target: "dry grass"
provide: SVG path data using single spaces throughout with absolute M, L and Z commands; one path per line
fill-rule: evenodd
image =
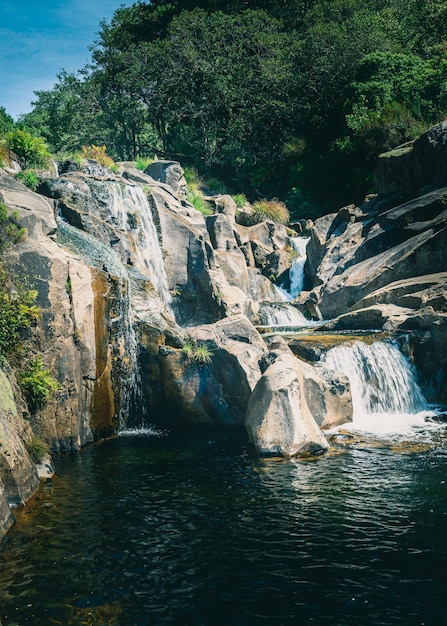
M 262 199 L 252 204 L 252 213 L 249 220 L 254 224 L 264 221 L 271 221 L 275 223 L 284 225 L 288 224 L 290 217 L 289 211 L 284 203 L 276 199 L 270 200 Z

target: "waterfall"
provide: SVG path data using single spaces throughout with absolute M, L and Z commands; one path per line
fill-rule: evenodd
M 292 299 L 294 298 L 302 291 L 304 283 L 304 269 L 307 258 L 306 249 L 311 237 L 306 238 L 300 237 L 296 237 L 292 239 L 294 250 L 296 251 L 297 255 L 293 262 L 289 272 L 290 280 L 290 285 L 289 292 Z
M 278 290 L 285 301 L 290 301 L 297 297 L 303 289 L 304 283 L 304 269 L 307 258 L 306 248 L 311 238 L 295 237 L 291 239 L 293 248 L 296 254 L 289 271 L 289 288 L 277 287 Z
M 116 228 L 132 236 L 135 245 L 136 257 L 135 268 L 144 276 L 148 277 L 160 297 L 170 311 L 172 299 L 169 289 L 167 276 L 163 260 L 163 256 L 149 203 L 142 187 L 112 185 L 113 199 L 109 208 Z M 135 215 L 136 208 L 136 217 L 130 223 L 130 218 Z
M 260 306 L 259 317 L 262 325 L 267 326 L 278 326 L 285 327 L 289 326 L 296 327 L 310 326 L 311 322 L 305 318 L 301 312 L 293 306 L 285 302 L 282 303 L 261 303 Z
M 357 341 L 350 345 L 342 345 L 331 348 L 322 360 L 328 368 L 341 372 L 348 376 L 350 382 L 353 406 L 353 428 L 379 434 L 406 433 L 409 426 L 423 426 L 428 406 L 416 381 L 412 365 L 393 343 L 385 342 L 375 342 L 370 345 Z

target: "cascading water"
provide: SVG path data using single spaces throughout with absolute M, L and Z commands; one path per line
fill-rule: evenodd
M 324 364 L 329 368 L 347 375 L 350 382 L 353 406 L 353 429 L 376 433 L 377 434 L 407 434 L 409 427 L 424 426 L 424 419 L 428 413 L 428 405 L 416 381 L 413 368 L 408 360 L 392 342 L 375 342 L 370 345 L 357 341 L 352 344 L 337 346 L 329 350 L 323 359 Z
M 301 327 L 308 326 L 312 324 L 300 311 L 289 303 L 292 300 L 302 291 L 304 282 L 304 267 L 307 259 L 306 252 L 306 248 L 310 238 L 296 237 L 291 239 L 293 247 L 296 252 L 296 256 L 289 271 L 290 286 L 288 290 L 277 286 L 277 290 L 283 301 L 280 303 L 261 303 L 260 312 L 259 314 L 261 323 L 266 326 L 297 327 Z
M 112 185 L 113 200 L 110 204 L 110 211 L 116 227 L 120 230 L 131 234 L 135 243 L 136 255 L 135 268 L 144 276 L 148 277 L 167 308 L 172 312 L 171 307 L 172 297 L 169 290 L 167 277 L 157 233 L 154 223 L 151 209 L 143 189 L 137 186 L 122 185 Z M 129 222 L 129 214 L 138 216 L 130 226 Z
M 296 297 L 303 290 L 304 282 L 304 269 L 307 258 L 307 253 L 306 251 L 310 238 L 297 237 L 292 239 L 293 246 L 297 254 L 293 262 L 289 272 L 290 280 L 290 285 L 289 292 L 292 299 Z
M 300 311 L 291 305 L 285 302 L 283 303 L 261 303 L 260 308 L 259 315 L 262 325 L 269 326 L 279 326 L 284 327 L 288 326 L 301 327 L 309 325 L 309 322 Z
M 120 408 L 118 417 L 120 430 L 124 429 L 130 419 L 144 429 L 147 416 L 143 397 L 142 382 L 138 364 L 138 344 L 133 323 L 135 311 L 131 305 L 129 289 L 137 289 L 141 279 L 149 279 L 169 312 L 171 299 L 160 246 L 150 207 L 142 188 L 110 183 L 105 188 L 101 188 L 102 193 L 98 205 L 104 222 L 112 223 L 115 230 L 125 234 L 121 241 L 122 247 L 112 248 L 98 239 L 99 233 L 88 233 L 69 224 L 65 219 L 58 217 L 58 241 L 84 258 L 93 266 L 101 270 L 106 269 L 109 274 L 121 280 L 122 288 L 117 288 L 115 296 L 115 314 L 110 323 L 111 337 L 116 339 L 110 345 L 113 360 L 121 363 Z M 127 251 L 132 253 L 133 266 L 126 265 Z M 122 359 L 121 350 L 125 350 L 126 359 Z M 133 297 L 134 306 L 138 298 Z
M 298 237 L 291 238 L 293 248 L 296 254 L 289 271 L 289 288 L 287 289 L 278 286 L 278 290 L 284 301 L 290 301 L 297 297 L 303 289 L 305 276 L 304 269 L 307 258 L 307 253 L 306 251 L 310 238 Z

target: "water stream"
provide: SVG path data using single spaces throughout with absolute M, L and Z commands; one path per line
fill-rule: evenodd
M 292 300 L 302 291 L 304 283 L 304 267 L 307 259 L 306 252 L 306 248 L 310 238 L 294 237 L 292 241 L 296 256 L 292 263 L 289 273 L 290 284 L 288 290 L 277 286 L 277 290 L 283 301 L 279 303 L 261 303 L 259 316 L 261 324 L 265 326 L 289 327 L 301 327 L 313 325 L 296 307 L 288 303 Z
M 291 299 L 296 298 L 303 289 L 305 276 L 304 269 L 307 258 L 307 246 L 310 240 L 310 237 L 306 238 L 300 237 L 296 237 L 292 239 L 294 248 L 296 252 L 296 257 L 293 262 L 289 272 L 290 278 L 290 283 L 289 292 Z
M 112 195 L 109 209 L 117 228 L 131 236 L 135 246 L 136 254 L 136 267 L 143 276 L 148 276 L 158 294 L 166 306 L 170 310 L 172 299 L 169 289 L 167 276 L 163 260 L 163 256 L 149 203 L 142 187 L 126 185 L 122 186 L 117 184 L 111 185 Z
M 298 327 L 309 326 L 310 322 L 297 308 L 285 302 L 279 303 L 260 303 L 259 317 L 262 325 L 270 327 L 275 326 L 285 327 L 289 326 Z
M 394 343 L 383 341 L 377 341 L 370 344 L 358 341 L 348 345 L 341 345 L 331 348 L 326 354 L 323 360 L 328 367 L 347 375 L 350 381 L 353 404 L 353 429 L 374 433 L 383 436 L 406 436 L 414 432 L 414 428 L 426 428 L 426 417 L 432 414 L 417 382 L 414 369 L 409 361 Z

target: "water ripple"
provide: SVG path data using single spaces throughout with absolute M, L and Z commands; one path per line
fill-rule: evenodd
M 437 625 L 443 623 L 447 603 L 444 592 L 447 581 L 445 528 L 447 508 L 445 473 L 446 450 L 443 443 L 422 454 L 393 454 L 383 448 L 346 450 L 344 454 L 322 458 L 315 462 L 259 462 L 235 435 L 182 437 L 166 434 L 162 437 L 122 437 L 82 451 L 77 457 L 59 460 L 57 479 L 39 494 L 40 502 L 19 512 L 19 522 L 0 553 L 0 619 L 6 624 L 41 626 L 51 624 L 214 626 L 257 626 L 274 622 L 281 626 L 304 624 L 347 626 Z

